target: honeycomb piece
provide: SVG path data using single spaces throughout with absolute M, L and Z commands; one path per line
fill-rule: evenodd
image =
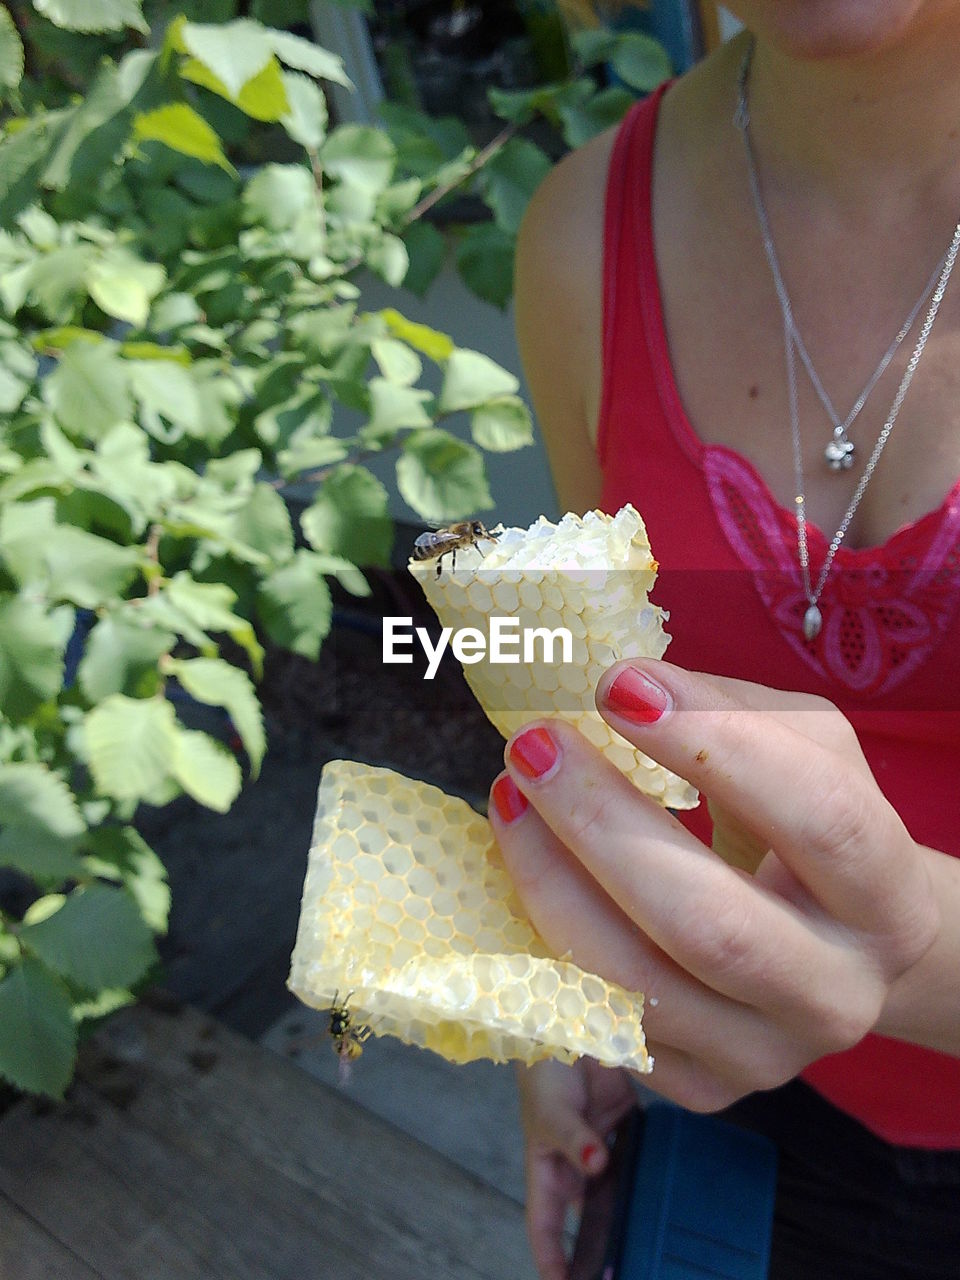
M 473 628 L 491 638 L 491 617 L 508 618 L 517 635 L 516 662 L 491 662 L 490 647 L 480 660 L 464 661 L 464 676 L 491 722 L 507 738 L 532 719 L 545 716 L 562 718 L 573 724 L 644 792 L 671 808 L 693 808 L 698 802 L 697 792 L 687 783 L 640 752 L 607 725 L 594 706 L 594 693 L 601 675 L 616 660 L 640 656 L 661 657 L 670 641 L 662 626 L 666 615 L 647 598 L 657 574 L 643 520 L 629 504 L 612 517 L 595 511 L 581 517 L 568 514 L 556 526 L 542 517 L 529 529 L 497 529 L 497 538 L 458 551 L 454 568 L 448 555 L 437 574 L 437 560 L 411 561 L 409 567 L 445 628 Z M 538 640 L 532 654 L 525 655 L 520 641 L 537 630 L 562 628 L 570 632 L 571 652 L 564 656 L 556 643 L 550 651 Z
M 289 987 L 306 1005 L 330 1008 L 335 994 L 350 995 L 349 1007 L 355 1023 L 435 1051 L 457 1064 L 480 1058 L 533 1062 L 549 1056 L 569 1061 L 587 1053 L 604 1064 L 651 1070 L 641 1024 L 643 998 L 552 956 L 524 914 L 487 821 L 463 801 L 391 771 L 335 760 L 324 768 Z

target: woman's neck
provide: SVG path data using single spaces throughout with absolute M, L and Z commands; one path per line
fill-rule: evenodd
M 941 208 L 956 216 L 960 206 L 960 8 L 956 6 L 888 48 L 856 57 L 814 59 L 795 56 L 771 41 L 757 39 L 748 81 L 752 132 L 768 178 L 786 196 L 830 201 L 836 209 L 869 221 L 872 215 L 886 222 L 894 209 L 906 217 L 921 210 L 927 220 Z

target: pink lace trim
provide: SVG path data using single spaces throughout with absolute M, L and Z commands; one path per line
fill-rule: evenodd
M 807 606 L 797 556 L 795 518 L 777 503 L 759 474 L 745 458 L 721 445 L 704 448 L 703 465 L 712 502 L 726 540 L 747 569 L 751 569 L 755 586 L 779 631 L 803 660 L 823 678 L 835 681 L 862 696 L 881 695 L 904 680 L 921 665 L 945 635 L 960 606 L 960 483 L 938 510 L 897 532 L 882 548 L 839 550 L 818 603 L 824 619 L 820 635 L 812 642 L 804 641 L 801 622 Z M 828 545 L 819 529 L 808 527 L 812 580 L 816 581 Z

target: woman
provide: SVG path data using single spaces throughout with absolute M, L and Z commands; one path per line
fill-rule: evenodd
M 558 167 L 535 197 L 521 233 L 517 273 L 517 332 L 563 509 L 639 507 L 662 569 L 654 599 L 671 612 L 671 663 L 624 662 L 607 673 L 596 695 L 603 714 L 630 741 L 698 786 L 710 803 L 679 822 L 643 799 L 575 731 L 542 721 L 510 740 L 490 815 L 532 919 L 557 952 L 649 996 L 645 1025 L 656 1060 L 651 1086 L 683 1106 L 730 1115 L 775 1135 L 782 1151 L 772 1277 L 956 1276 L 960 1233 L 960 812 L 955 795 L 960 752 L 960 420 L 960 279 L 949 283 L 960 244 L 960 1 L 940 0 L 743 0 L 730 5 L 749 30 Z M 569 1069 L 550 1064 L 523 1074 L 530 1237 L 543 1280 L 565 1277 L 563 1212 L 607 1159 L 602 1136 L 633 1099 L 629 1078 L 584 1061 Z

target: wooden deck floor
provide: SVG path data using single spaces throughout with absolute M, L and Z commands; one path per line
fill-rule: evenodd
M 283 1060 L 188 1007 L 168 1011 L 139 1007 L 113 1020 L 85 1049 L 79 1077 L 68 1103 L 39 1111 L 23 1102 L 0 1119 L 0 1280 L 326 1280 L 533 1280 L 517 1203 Z

